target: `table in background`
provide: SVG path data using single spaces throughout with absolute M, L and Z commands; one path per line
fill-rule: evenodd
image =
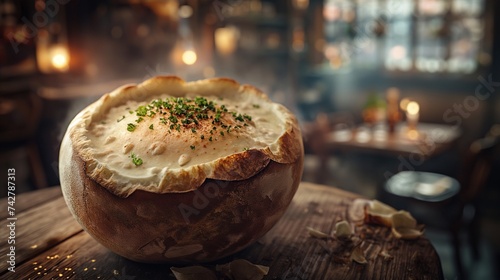
M 258 241 L 244 250 L 217 262 L 225 263 L 237 258 L 245 259 L 257 264 L 269 266 L 271 271 L 264 279 L 444 279 L 439 258 L 431 243 L 425 238 L 409 241 L 394 239 L 389 228 L 367 225 L 362 223 L 363 210 L 359 203 L 353 203 L 361 196 L 334 188 L 302 182 L 288 210 L 274 228 Z M 84 231 L 71 215 L 61 194 L 60 188 L 56 187 L 18 195 L 16 199 L 16 274 L 7 271 L 8 264 L 4 261 L 0 262 L 0 279 L 174 279 L 167 264 L 160 265 L 137 263 L 118 256 L 99 244 Z M 342 258 L 342 254 L 350 253 L 340 250 L 339 241 L 326 241 L 309 237 L 305 227 L 309 226 L 324 232 L 333 232 L 336 222 L 346 219 L 355 227 L 356 235 L 362 239 L 361 247 L 365 253 L 368 263 L 364 265 Z M 1 228 L 5 229 L 7 225 L 7 200 L 2 198 L 0 205 Z M 6 235 L 1 241 L 0 254 L 5 259 L 8 247 Z M 386 250 L 393 258 L 385 258 L 379 254 Z M 213 267 L 214 263 L 206 265 Z
M 459 127 L 439 124 L 423 123 L 418 124 L 416 131 L 412 132 L 407 131 L 407 127 L 404 123 L 400 123 L 396 127 L 394 134 L 389 134 L 386 126 L 376 126 L 371 128 L 365 125 L 359 126 L 352 130 L 348 129 L 337 131 L 333 131 L 326 135 L 325 144 L 329 150 L 357 150 L 367 152 L 389 154 L 407 156 L 413 154 L 421 155 L 425 158 L 430 158 L 452 148 L 461 135 L 461 131 Z

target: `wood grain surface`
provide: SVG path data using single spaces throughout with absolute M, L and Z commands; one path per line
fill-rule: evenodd
M 363 198 L 358 195 L 331 187 L 302 183 L 289 208 L 284 216 L 272 230 L 257 242 L 239 253 L 213 263 L 201 264 L 211 269 L 217 264 L 223 264 L 235 259 L 245 259 L 254 263 L 271 267 L 265 279 L 443 279 L 439 257 L 430 242 L 425 238 L 409 241 L 395 239 L 388 228 L 366 225 L 362 222 L 363 212 L 361 204 Z M 114 279 L 118 280 L 159 279 L 175 279 L 170 270 L 171 264 L 143 264 L 127 260 L 109 251 L 84 232 L 71 215 L 59 191 L 55 187 L 17 196 L 16 202 L 24 208 L 16 208 L 16 265 L 15 274 L 7 270 L 8 264 L 4 261 L 0 262 L 0 279 Z M 332 235 L 336 221 L 347 220 L 355 229 L 354 241 L 340 241 L 335 239 L 323 240 L 310 237 L 306 229 L 308 226 Z M 350 254 L 355 246 L 360 246 L 367 260 L 367 264 L 361 264 L 351 261 Z M 0 240 L 0 252 L 4 259 L 8 249 L 6 237 Z M 2 217 L 0 227 L 6 228 L 7 222 L 6 217 Z M 32 200 L 32 206 L 29 206 L 28 198 Z M 384 257 L 383 251 L 391 255 Z M 4 198 L 1 205 L 6 205 Z

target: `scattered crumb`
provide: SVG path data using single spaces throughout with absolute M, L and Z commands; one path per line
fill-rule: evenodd
M 385 250 L 382 251 L 378 254 L 385 259 L 384 260 L 388 261 L 389 260 L 393 259 L 393 256 L 392 256 Z
M 306 227 L 307 230 L 310 236 L 315 238 L 326 239 L 332 238 L 331 236 L 323 232 L 322 232 L 310 227 Z
M 363 264 L 367 264 L 367 261 L 364 255 L 364 251 L 362 250 L 360 246 L 356 246 L 353 250 L 351 254 L 351 260 L 357 262 L 355 263 Z

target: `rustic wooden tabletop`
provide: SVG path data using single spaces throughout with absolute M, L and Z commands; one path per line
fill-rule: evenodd
M 361 196 L 332 187 L 322 186 L 309 183 L 302 183 L 285 215 L 272 230 L 257 242 L 239 253 L 216 262 L 202 265 L 212 269 L 216 264 L 226 263 L 234 259 L 245 259 L 254 263 L 271 267 L 269 273 L 264 279 L 437 279 L 443 279 L 439 257 L 430 242 L 425 238 L 409 241 L 400 240 L 393 237 L 389 228 L 367 225 L 362 222 L 363 212 L 362 208 L 356 206 Z M 119 256 L 106 249 L 89 236 L 72 217 L 64 201 L 59 186 L 16 196 L 15 208 L 15 272 L 8 271 L 11 245 L 8 244 L 8 232 L 4 230 L 12 221 L 7 211 L 7 199 L 0 200 L 0 213 L 2 233 L 0 252 L 2 259 L 0 263 L 0 279 L 114 279 L 118 280 L 159 279 L 175 279 L 170 270 L 171 264 L 145 264 L 133 262 Z M 305 227 L 311 227 L 324 232 L 333 233 L 336 221 L 347 220 L 354 226 L 356 238 L 367 259 L 367 264 L 359 264 L 349 259 L 353 246 L 336 240 L 322 240 L 311 237 Z M 380 254 L 386 251 L 390 256 Z

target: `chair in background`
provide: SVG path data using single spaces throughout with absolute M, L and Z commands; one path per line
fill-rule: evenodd
M 311 151 L 318 157 L 319 165 L 316 175 L 316 182 L 321 183 L 325 183 L 328 172 L 328 162 L 330 155 L 330 149 L 327 138 L 331 135 L 329 134 L 336 131 L 342 131 L 352 133 L 352 129 L 354 128 L 355 124 L 353 116 L 349 113 L 345 112 L 340 112 L 336 113 L 319 113 L 316 117 L 314 124 L 314 134 L 310 138 Z
M 478 197 L 490 174 L 493 159 L 500 144 L 500 125 L 494 125 L 486 137 L 476 140 L 470 145 L 461 169 L 456 179 L 441 174 L 413 171 L 407 171 L 396 174 L 385 183 L 380 199 L 393 206 L 410 211 L 419 222 L 431 227 L 448 230 L 453 244 L 455 266 L 460 279 L 466 279 L 467 275 L 463 271 L 460 236 L 461 229 L 466 229 L 473 256 L 475 260 L 479 258 L 478 242 L 479 238 L 479 222 L 480 216 L 478 212 Z

